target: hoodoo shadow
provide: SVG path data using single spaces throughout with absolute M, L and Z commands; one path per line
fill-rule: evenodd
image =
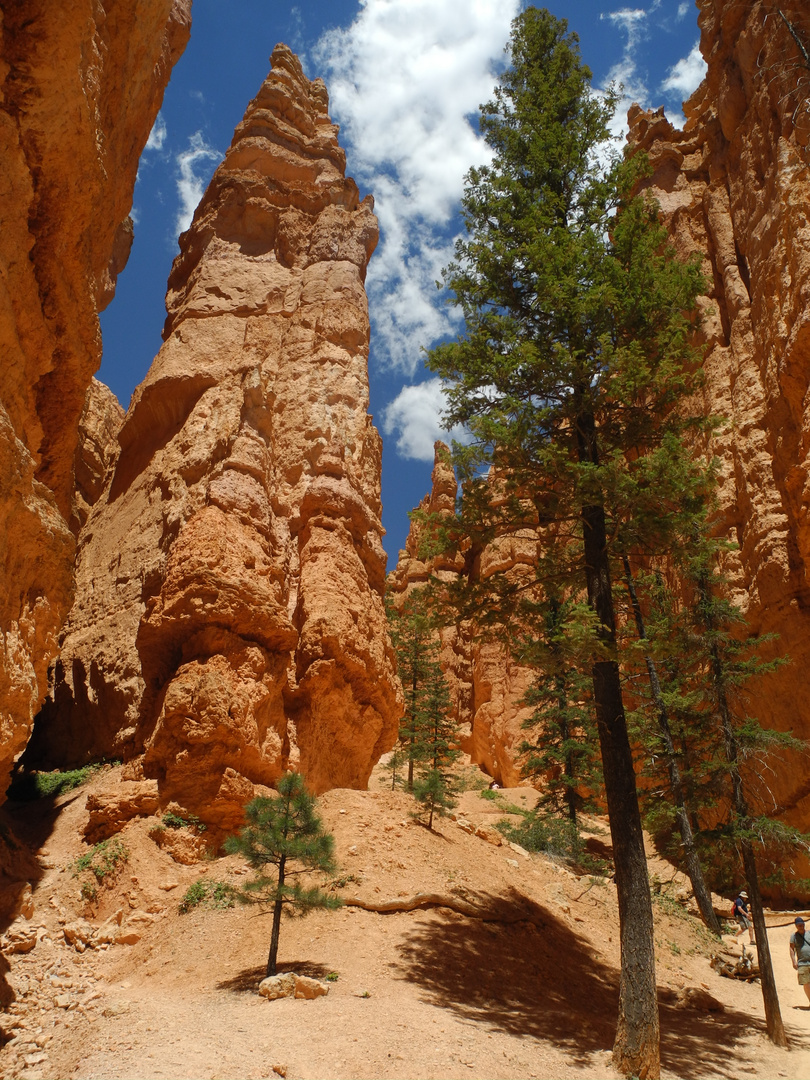
M 712 1076 L 725 1077 L 729 1075 L 729 1049 L 738 1040 L 754 1032 L 766 1038 L 765 1023 L 749 1015 L 729 1008 L 723 1013 L 706 1014 L 689 1009 L 679 1009 L 665 1005 L 660 1005 L 661 1034 L 661 1063 L 663 1068 L 686 1080 L 704 1080 Z M 810 1047 L 810 1036 L 798 1035 L 795 1030 L 787 1032 L 791 1049 Z
M 601 940 L 578 934 L 551 911 L 513 890 L 503 896 L 467 895 L 467 900 L 482 909 L 482 919 L 471 919 L 442 910 L 415 925 L 399 949 L 397 977 L 421 985 L 427 1002 L 453 1012 L 459 1017 L 509 1035 L 538 1039 L 564 1050 L 574 1062 L 587 1067 L 594 1052 L 612 1049 L 618 1010 L 618 970 L 600 959 Z M 660 1007 L 662 1066 L 686 1080 L 703 1080 L 707 1075 L 727 1075 L 729 1044 L 765 1027 L 749 1015 L 731 1009 L 709 1015 L 663 1003 Z M 603 929 L 603 935 L 619 933 L 617 926 Z
M 28 802 L 20 802 L 9 798 L 0 809 L 0 887 L 0 894 L 10 886 L 29 883 L 35 895 L 43 873 L 42 867 L 34 854 L 48 839 L 63 808 L 79 795 L 75 794 L 68 799 L 51 796 Z M 10 968 L 9 960 L 0 953 L 0 1012 L 17 998 L 7 978 Z M 0 898 L 0 937 L 6 932 L 17 915 L 7 896 Z

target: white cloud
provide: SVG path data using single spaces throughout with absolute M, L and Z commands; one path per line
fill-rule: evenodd
M 627 109 L 633 102 L 645 103 L 648 99 L 648 90 L 643 77 L 638 69 L 637 55 L 640 44 L 646 39 L 648 32 L 648 11 L 639 8 L 631 9 L 627 8 L 614 12 L 600 14 L 600 20 L 608 20 L 626 33 L 626 40 L 621 58 L 610 70 L 606 80 L 608 84 L 615 83 L 622 89 L 622 97 L 617 110 L 617 121 L 615 135 L 627 131 L 624 119 Z M 653 5 L 650 10 L 654 10 L 657 5 Z
M 163 148 L 167 135 L 167 127 L 161 112 L 158 112 L 156 119 L 145 146 L 145 151 L 159 151 Z
M 411 375 L 421 366 L 421 348 L 456 330 L 459 316 L 440 301 L 434 284 L 453 255 L 453 225 L 467 170 L 490 159 L 489 149 L 468 120 L 493 93 L 495 74 L 521 0 L 361 0 L 361 11 L 350 27 L 327 32 L 315 48 L 315 66 L 330 88 L 332 115 L 341 123 L 352 174 L 373 194 L 381 227 L 381 245 L 370 266 L 367 286 L 371 303 L 375 362 Z
M 434 443 L 438 440 L 447 441 L 451 438 L 461 442 L 466 441 L 464 429 L 459 426 L 449 432 L 442 426 L 441 413 L 447 405 L 440 378 L 432 378 L 423 383 L 405 386 L 393 401 L 386 406 L 382 415 L 383 433 L 390 436 L 396 435 L 396 447 L 400 457 L 432 462 L 434 458 Z
M 707 69 L 707 65 L 700 52 L 699 43 L 696 43 L 688 55 L 677 62 L 670 70 L 667 78 L 661 83 L 660 90 L 665 93 L 679 96 L 682 101 L 688 99 L 697 88 L 705 76 Z
M 176 162 L 178 176 L 176 182 L 180 205 L 176 218 L 176 226 L 178 234 L 186 230 L 191 223 L 194 212 L 202 196 L 208 181 L 213 172 L 213 168 L 205 167 L 205 163 L 218 162 L 221 156 L 218 152 L 207 144 L 200 130 L 189 137 L 189 148 L 177 155 Z
M 685 1 L 678 4 L 677 15 L 678 20 L 682 20 L 687 15 L 694 5 L 687 0 L 683 0 Z

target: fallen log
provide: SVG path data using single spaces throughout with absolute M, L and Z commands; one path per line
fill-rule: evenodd
M 751 982 L 759 978 L 759 969 L 750 954 L 745 954 L 733 964 L 720 955 L 713 956 L 709 965 L 721 976 Z

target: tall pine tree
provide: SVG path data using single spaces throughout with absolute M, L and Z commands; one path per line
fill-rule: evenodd
M 449 401 L 446 424 L 465 423 L 474 441 L 455 453 L 465 489 L 457 530 L 474 553 L 503 535 L 541 535 L 555 550 L 555 588 L 564 580 L 584 590 L 597 619 L 590 664 L 616 873 L 621 929 L 620 1001 L 613 1062 L 624 1073 L 656 1078 L 660 1065 L 652 916 L 646 860 L 617 656 L 613 588 L 617 536 L 624 552 L 657 552 L 679 543 L 685 504 L 701 496 L 702 470 L 692 466 L 682 438 L 689 422 L 676 406 L 694 388 L 699 359 L 690 347 L 690 314 L 704 285 L 697 265 L 677 260 L 651 202 L 629 195 L 644 163 L 618 160 L 609 154 L 609 126 L 617 98 L 592 94 L 589 71 L 580 60 L 576 36 L 547 12 L 530 7 L 513 22 L 509 67 L 482 113 L 481 128 L 493 154 L 492 164 L 469 172 L 462 206 L 468 237 L 460 241 L 444 280 L 465 317 L 466 335 L 432 350 L 428 364 L 445 380 Z M 509 591 L 492 572 L 473 603 L 476 611 L 509 602 Z M 498 479 L 498 498 L 484 473 L 494 463 Z

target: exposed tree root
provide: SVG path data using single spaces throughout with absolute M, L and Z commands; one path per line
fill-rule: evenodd
M 409 896 L 378 902 L 364 900 L 356 896 L 344 897 L 343 901 L 346 906 L 353 906 L 369 911 L 383 914 L 412 911 L 419 908 L 434 907 L 447 908 L 461 915 L 487 922 L 510 923 L 529 922 L 542 927 L 543 922 L 526 911 L 520 912 L 507 912 L 505 904 L 501 906 L 479 907 L 451 894 L 439 893 L 419 893 Z

